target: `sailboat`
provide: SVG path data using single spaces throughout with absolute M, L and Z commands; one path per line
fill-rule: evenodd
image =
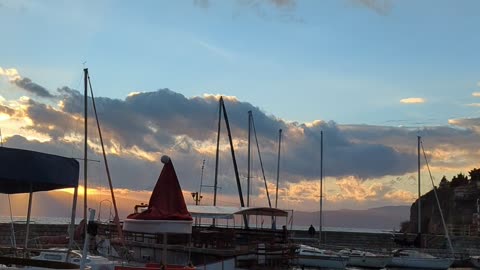
M 294 250 L 294 255 L 293 264 L 301 266 L 324 268 L 345 269 L 348 263 L 349 257 L 334 251 L 310 246 L 306 245 L 300 245 Z M 320 179 L 320 212 L 319 235 L 319 244 L 321 244 L 322 238 L 322 210 L 323 188 L 323 131 L 321 131 L 321 136 Z
M 338 252 L 344 256 L 348 256 L 349 258 L 347 265 L 356 267 L 375 268 L 379 269 L 384 268 L 391 263 L 392 258 L 393 257 L 389 255 L 379 254 L 363 250 L 351 249 L 343 249 Z
M 416 250 L 406 249 L 399 249 L 393 251 L 393 255 L 392 262 L 387 266 L 393 267 L 412 268 L 435 269 L 447 269 L 453 264 L 454 260 L 453 258 L 441 258 L 433 256 L 433 255 Z M 420 243 L 421 241 L 420 239 L 421 235 L 421 200 L 420 177 L 420 158 L 421 138 L 419 135 L 417 138 L 418 146 L 417 150 L 418 160 L 418 200 L 417 211 L 418 215 L 417 226 L 417 236 Z M 453 250 L 445 223 L 438 199 L 436 195 L 435 186 L 433 186 L 442 221 L 450 248 L 453 255 Z

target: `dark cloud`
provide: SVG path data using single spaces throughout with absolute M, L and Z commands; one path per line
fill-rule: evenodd
M 387 15 L 391 12 L 392 8 L 392 4 L 391 0 L 349 0 L 355 4 L 365 7 L 375 12 L 380 15 Z
M 236 4 L 240 7 L 249 11 L 253 11 L 258 17 L 268 20 L 272 19 L 279 20 L 283 22 L 291 22 L 302 23 L 303 19 L 296 16 L 293 12 L 296 6 L 297 1 L 293 0 L 235 0 Z M 193 2 L 195 6 L 205 9 L 211 8 L 213 1 L 209 0 L 194 0 Z M 238 9 L 233 12 L 235 17 L 239 16 L 240 10 Z
M 281 165 L 281 182 L 298 182 L 302 180 L 318 179 L 320 159 L 320 132 L 324 131 L 324 175 L 334 177 L 356 176 L 361 180 L 389 176 L 399 176 L 416 171 L 416 137 L 419 133 L 425 138 L 426 146 L 430 149 L 438 148 L 446 151 L 455 147 L 472 150 L 471 145 L 480 146 L 475 128 L 430 127 L 419 131 L 405 128 L 361 125 L 339 125 L 332 121 L 328 122 L 321 121 L 310 124 L 287 123 L 263 112 L 252 104 L 225 97 L 225 103 L 229 118 L 242 182 L 245 188 L 247 153 L 246 149 L 248 114 L 249 109 L 253 112 L 267 180 L 272 183 L 276 177 L 278 129 L 283 129 Z M 171 155 L 184 188 L 191 190 L 198 190 L 203 158 L 208 161 L 204 174 L 204 184 L 213 185 L 213 178 L 218 110 L 218 99 L 212 96 L 188 98 L 168 89 L 131 95 L 124 100 L 98 97 L 96 102 L 107 148 L 117 148 L 118 155 L 110 155 L 119 187 L 135 189 L 148 189 L 153 187 L 161 167 L 156 158 L 163 154 Z M 65 134 L 83 134 L 83 97 L 78 91 L 62 87 L 59 91 L 63 101 L 60 109 L 30 100 L 25 113 L 34 121 L 30 128 L 50 136 L 55 143 L 45 143 L 50 146 L 57 146 L 59 141 L 63 143 Z M 219 180 L 224 195 L 237 193 L 230 151 L 224 122 L 222 122 Z M 257 180 L 261 178 L 258 156 L 253 145 L 253 173 Z M 98 143 L 98 134 L 91 116 L 89 140 Z M 263 187 L 263 181 L 255 181 L 257 193 Z M 131 155 L 131 149 L 145 153 Z M 454 145 L 451 138 L 460 138 Z M 445 162 L 445 166 L 459 165 Z M 141 158 L 148 154 L 151 158 Z M 76 152 L 81 153 L 79 146 Z
M 40 97 L 43 97 L 50 98 L 54 97 L 46 88 L 31 81 L 31 79 L 24 77 L 26 78 L 18 79 L 14 80 L 13 83 L 19 87 L 23 89 Z

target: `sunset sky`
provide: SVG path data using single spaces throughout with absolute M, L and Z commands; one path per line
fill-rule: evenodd
M 435 182 L 480 166 L 480 68 L 479 1 L 338 0 L 332 1 L 254 0 L 114 1 L 48 1 L 0 0 L 0 124 L 4 145 L 79 158 L 83 156 L 83 67 L 89 68 L 115 186 L 125 214 L 138 202 L 147 202 L 162 167 L 160 157 L 165 154 L 172 158 L 188 204 L 194 203 L 189 193 L 199 191 L 204 159 L 203 185 L 213 185 L 218 104 L 218 97 L 224 96 L 230 120 L 243 190 L 246 195 L 247 112 L 252 109 L 270 194 L 274 194 L 277 163 L 278 129 L 283 129 L 279 194 L 279 207 L 298 210 L 317 211 L 319 198 L 320 131 L 324 132 L 325 209 L 360 209 L 388 205 L 410 205 L 417 197 L 417 136 L 421 135 Z M 222 122 L 221 157 L 219 171 L 220 205 L 239 205 L 226 129 Z M 108 198 L 103 161 L 89 163 L 92 204 Z M 267 202 L 257 151 L 252 147 L 252 205 L 265 206 Z M 37 205 L 44 215 L 56 215 L 53 205 L 68 192 L 48 192 Z M 92 159 L 102 160 L 95 122 L 89 122 L 89 153 Z M 422 192 L 433 188 L 422 158 Z M 212 204 L 211 187 L 202 187 L 203 204 Z M 23 195 L 15 195 L 16 201 L 23 201 Z

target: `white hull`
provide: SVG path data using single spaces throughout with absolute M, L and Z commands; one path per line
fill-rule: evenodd
M 349 258 L 348 265 L 351 266 L 361 267 L 372 268 L 384 268 L 389 264 L 390 264 L 392 260 L 392 256 L 350 256 Z
M 471 256 L 470 259 L 471 264 L 476 268 L 480 268 L 480 256 Z
M 174 233 L 191 234 L 192 230 L 192 221 L 182 220 L 149 220 L 125 219 L 123 226 L 124 231 L 136 232 L 157 234 L 158 233 Z
M 235 269 L 235 258 L 232 258 L 224 260 L 217 262 L 211 263 L 203 265 L 197 265 L 194 267 L 198 270 L 218 270 L 231 269 Z
M 299 266 L 315 267 L 324 268 L 341 269 L 345 269 L 348 261 L 347 257 L 332 256 L 334 257 L 328 256 L 314 256 L 300 255 L 295 258 L 295 262 L 294 263 Z
M 392 267 L 409 268 L 413 268 L 434 269 L 447 269 L 453 264 L 454 260 L 450 258 L 422 258 L 402 257 L 393 257 L 392 262 L 388 266 Z

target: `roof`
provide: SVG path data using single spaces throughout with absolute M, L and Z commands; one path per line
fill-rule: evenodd
M 0 193 L 12 194 L 19 193 L 25 193 L 41 191 L 46 191 L 55 189 L 70 188 L 78 186 L 79 170 L 79 164 L 77 160 L 60 156 L 33 151 L 4 147 L 0 147 Z
M 187 205 L 188 210 L 193 217 L 213 218 L 222 219 L 232 219 L 236 215 L 242 215 L 244 214 L 249 215 L 272 216 L 288 216 L 288 212 L 277 208 L 261 207 L 245 207 L 223 206 L 214 206 L 192 205 Z

